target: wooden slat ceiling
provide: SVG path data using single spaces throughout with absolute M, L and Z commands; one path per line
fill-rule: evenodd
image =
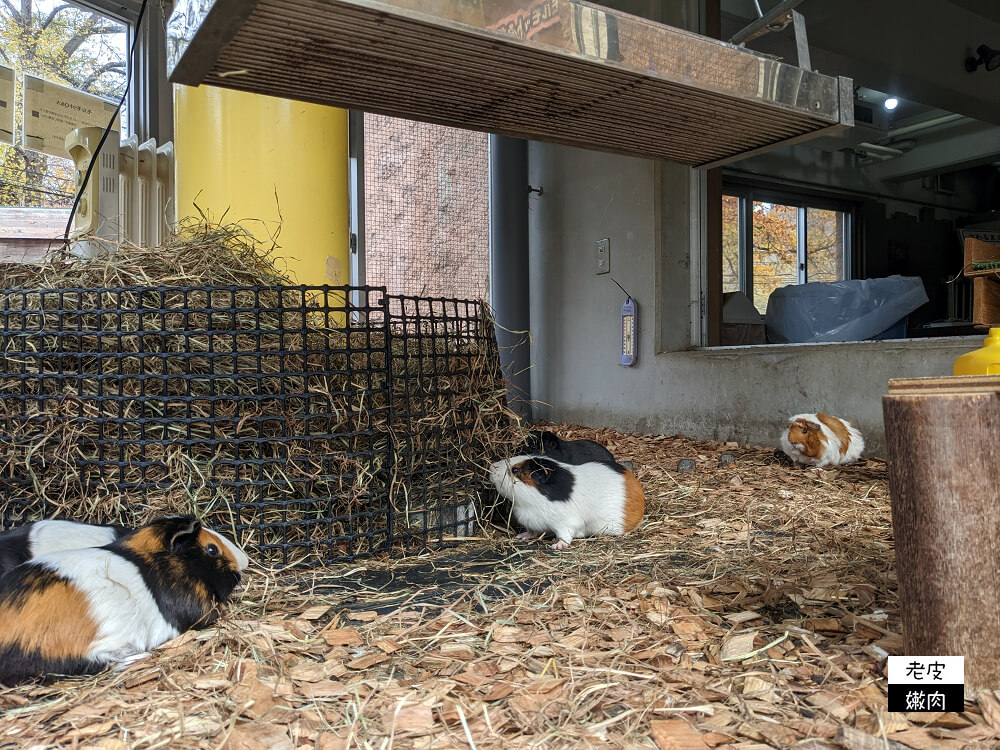
M 696 166 L 710 165 L 852 124 L 851 81 L 809 72 L 715 40 L 573 0 L 184 0 L 176 4 L 168 26 L 168 55 L 172 81 L 192 85 L 207 84 L 585 148 L 667 159 Z

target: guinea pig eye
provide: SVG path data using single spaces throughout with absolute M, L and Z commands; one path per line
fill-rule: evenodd
M 205 547 L 205 552 L 209 557 L 216 558 L 221 556 L 221 552 L 219 548 L 214 544 L 210 544 Z

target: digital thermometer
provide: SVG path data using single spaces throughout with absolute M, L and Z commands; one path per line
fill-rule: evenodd
M 621 350 L 620 363 L 625 366 L 635 366 L 637 359 L 637 303 L 630 297 L 623 302 L 621 312 Z

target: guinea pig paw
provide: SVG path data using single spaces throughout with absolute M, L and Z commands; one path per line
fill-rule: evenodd
M 536 538 L 538 536 L 537 532 L 530 531 L 526 531 L 516 535 L 514 539 L 523 540 L 527 540 Z
M 151 652 L 142 652 L 140 653 L 131 655 L 111 663 L 110 666 L 111 671 L 116 672 L 124 671 L 137 662 L 144 660 L 152 656 Z
M 557 542 L 551 545 L 551 549 L 560 550 L 569 549 L 571 542 L 560 538 Z

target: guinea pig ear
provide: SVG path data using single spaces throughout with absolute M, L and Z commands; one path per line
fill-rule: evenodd
M 543 431 L 541 434 L 541 441 L 543 452 L 554 452 L 559 450 L 561 440 L 555 433 L 548 431 Z
M 534 466 L 532 472 L 532 477 L 536 484 L 537 485 L 546 484 L 550 479 L 554 471 L 553 467 L 544 463 L 540 462 Z
M 522 449 L 516 452 L 523 454 L 529 454 L 538 452 L 542 449 L 543 431 L 535 429 L 529 432 L 524 439 L 521 444 Z
M 186 546 L 194 542 L 197 538 L 201 530 L 201 523 L 197 518 L 191 517 L 181 517 L 177 519 L 179 523 L 170 536 L 169 544 L 169 548 L 173 550 Z

